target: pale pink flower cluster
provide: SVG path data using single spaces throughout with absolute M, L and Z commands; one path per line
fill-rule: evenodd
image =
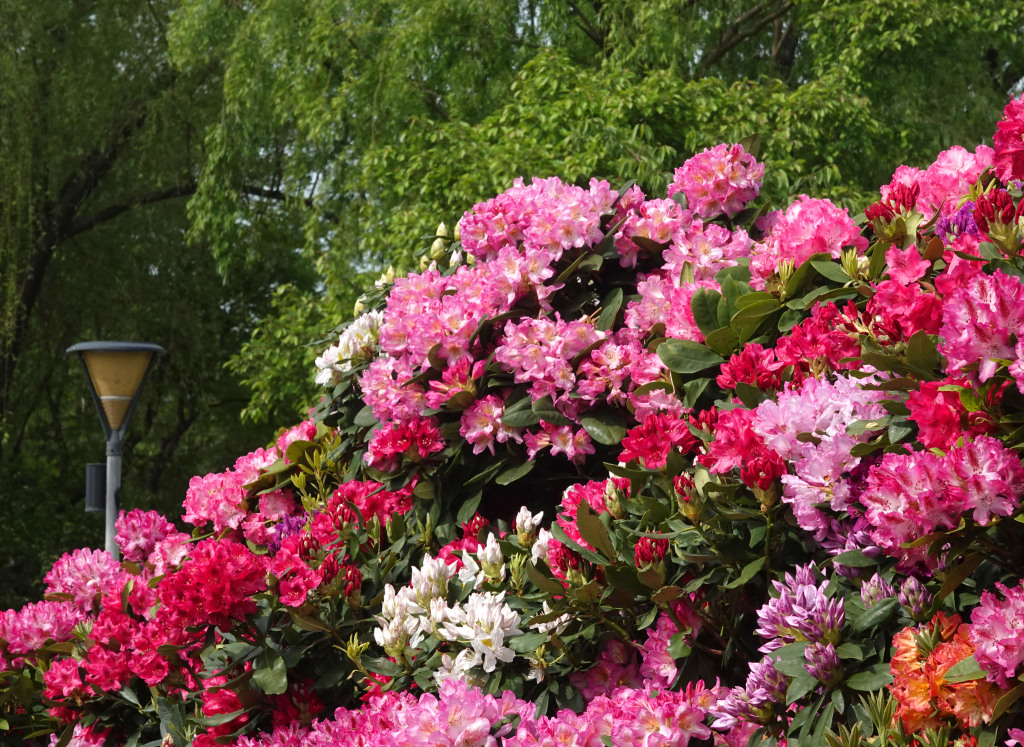
M 775 400 L 766 400 L 758 406 L 750 428 L 765 440 L 766 445 L 791 465 L 792 473 L 780 477 L 784 486 L 783 501 L 791 506 L 799 525 L 820 540 L 836 529 L 835 519 L 817 506 L 827 503 L 835 513 L 849 508 L 850 486 L 844 475 L 857 466 L 861 459 L 850 454 L 851 448 L 872 436 L 869 431 L 856 435 L 847 434 L 847 427 L 858 420 L 870 421 L 887 415 L 878 403 L 887 393 L 860 388 L 865 384 L 878 383 L 874 377 L 858 380 L 838 375 L 834 381 L 809 378 L 798 388 L 788 383 Z
M 882 200 L 888 200 L 898 187 L 911 189 L 916 185 L 919 189 L 916 208 L 927 219 L 938 213 L 943 216 L 949 216 L 958 210 L 961 197 L 967 193 L 971 185 L 975 183 L 982 172 L 994 163 L 994 150 L 988 146 L 979 145 L 972 154 L 961 146 L 955 146 L 939 154 L 934 162 L 925 170 L 905 165 L 899 166 L 894 173 L 890 183 L 880 188 Z
M 92 550 L 85 548 L 80 548 L 63 555 L 53 566 L 44 578 L 47 594 L 70 595 L 71 600 L 84 613 L 93 611 L 98 600 L 112 589 L 123 585 L 125 575 L 117 561 L 105 550 Z
M 802 195 L 789 206 L 773 227 L 762 243 L 754 244 L 751 251 L 750 267 L 752 278 L 750 286 L 756 290 L 763 290 L 767 281 L 777 274 L 780 264 L 788 260 L 797 268 L 815 254 L 824 253 L 837 260 L 845 247 L 852 247 L 862 254 L 868 247 L 867 241 L 849 215 L 847 210 L 839 208 L 827 199 L 817 199 Z
M 643 334 L 659 325 L 664 325 L 666 337 L 703 342 L 704 336 L 697 325 L 691 309 L 691 299 L 698 288 L 719 289 L 718 284 L 707 280 L 692 283 L 680 284 L 677 278 L 669 278 L 665 272 L 652 272 L 637 282 L 637 289 L 640 299 L 629 303 L 625 315 L 626 326 Z
M 738 228 L 732 232 L 717 224 L 710 223 L 703 226 L 696 222 L 692 230 L 676 237 L 672 245 L 663 251 L 664 269 L 670 278 L 681 278 L 686 262 L 691 266 L 696 281 L 711 281 L 718 270 L 737 265 L 737 260 L 750 255 L 752 244 L 750 237 L 745 230 Z
M 557 402 L 575 387 L 576 378 L 572 359 L 606 337 L 604 333 L 597 331 L 589 321 L 583 320 L 565 322 L 557 314 L 555 319 L 526 319 L 518 323 L 509 320 L 504 329 L 504 342 L 495 349 L 495 359 L 513 373 L 516 383 L 530 383 L 529 393 L 534 400 L 548 397 Z
M 910 557 L 902 544 L 941 528 L 951 529 L 957 526 L 962 516 L 969 514 L 978 525 L 987 525 L 993 516 L 1009 516 L 1019 507 L 1024 491 L 1024 468 L 1018 455 L 993 437 L 981 436 L 966 445 L 952 448 L 943 457 L 930 452 L 890 453 L 870 469 L 865 490 L 858 498 L 871 525 L 870 535 L 888 554 L 898 557 Z
M 317 434 L 317 423 L 311 418 L 290 428 L 285 429 L 276 440 L 276 447 L 281 456 L 285 457 L 289 446 L 297 441 L 313 441 Z M 262 464 L 258 464 L 256 468 L 262 468 Z M 254 460 L 258 463 L 260 459 Z
M 739 144 L 724 144 L 719 144 L 692 157 L 682 166 L 675 170 L 673 182 L 667 187 L 669 196 L 681 191 L 685 195 L 688 205 L 701 216 L 707 218 L 723 213 L 731 217 L 740 212 L 747 203 L 758 196 L 764 176 L 764 165 L 760 163 Z
M 315 721 L 308 731 L 287 726 L 257 737 L 240 737 L 237 747 L 398 747 L 405 745 L 424 747 L 527 747 L 534 745 L 564 745 L 568 747 L 603 747 L 606 739 L 621 747 L 685 747 L 693 740 L 708 740 L 712 733 L 705 723 L 707 712 L 717 700 L 717 690 L 691 683 L 683 692 L 623 687 L 593 700 L 581 715 L 565 709 L 553 717 L 536 717 L 534 704 L 516 698 L 507 690 L 499 697 L 483 694 L 480 690 L 455 679 L 447 679 L 436 693 L 415 697 L 407 692 L 391 692 L 372 697 L 360 711 L 338 709 L 330 721 Z
M 675 200 L 660 198 L 646 199 L 639 187 L 634 186 L 623 196 L 618 205 L 617 218 L 623 222 L 615 236 L 621 267 L 635 267 L 640 255 L 650 251 L 650 247 L 639 245 L 648 241 L 661 245 L 682 240 L 684 236 L 701 225 L 689 210 L 684 210 Z
M 591 180 L 589 190 L 563 183 L 556 177 L 546 179 L 535 178 L 529 186 L 518 178 L 512 188 L 494 198 L 476 205 L 460 219 L 458 229 L 464 249 L 479 260 L 490 260 L 497 257 L 501 249 L 514 246 L 521 241 L 527 248 L 566 250 L 592 244 L 601 239 L 600 216 L 610 213 L 618 194 L 605 181 Z
M 278 459 L 276 452 L 259 449 L 238 459 L 233 468 L 221 473 L 211 473 L 202 477 L 196 476 L 190 480 L 184 503 L 183 520 L 201 528 L 212 521 L 215 532 L 237 529 L 248 514 L 247 500 L 249 491 L 245 486 L 258 478 L 261 470 L 269 466 Z
M 1013 361 L 1009 371 L 1016 379 L 1019 387 L 1024 391 L 1024 344 L 1017 338 L 1024 338 L 1024 284 L 1016 277 L 998 270 L 991 275 L 977 274 L 945 298 L 942 313 L 939 349 L 947 360 L 947 373 L 953 373 L 970 364 L 978 363 L 977 378 L 983 383 L 992 377 L 1003 359 Z
M 973 610 L 971 616 L 970 637 L 976 648 L 974 657 L 987 674 L 987 679 L 1005 689 L 1011 688 L 1010 681 L 1016 677 L 1024 660 L 1024 583 L 1011 589 L 997 582 L 996 586 L 1005 599 L 1000 600 L 998 596 L 990 591 L 983 591 L 979 606 Z
M 496 395 L 488 395 L 475 401 L 463 413 L 460 426 L 460 435 L 473 446 L 473 453 L 478 454 L 486 449 L 493 455 L 495 451 L 495 443 L 504 443 L 510 440 L 522 442 L 521 428 L 513 428 L 504 425 L 501 420 L 505 407 L 504 401 Z
M 48 641 L 61 642 L 71 640 L 74 627 L 88 616 L 79 605 L 69 601 L 41 601 L 26 605 L 19 610 L 12 609 L 0 611 L 0 671 L 22 666 L 24 658 L 44 646 Z M 10 661 L 5 661 L 3 654 L 4 649 L 13 657 Z
M 189 540 L 189 536 L 177 530 L 173 524 L 156 511 L 144 511 L 139 508 L 126 512 L 121 512 L 114 524 L 117 532 L 116 540 L 125 561 L 136 563 L 146 563 L 157 546 L 171 538 L 180 544 Z

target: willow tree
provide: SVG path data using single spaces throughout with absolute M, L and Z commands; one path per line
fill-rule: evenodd
M 165 0 L 79 0 L 64 3 L 6 0 L 0 6 L 0 545 L 0 602 L 8 606 L 40 592 L 32 586 L 60 552 L 100 541 L 101 518 L 83 513 L 84 463 L 103 459 L 103 439 L 78 366 L 63 354 L 68 345 L 86 339 L 149 339 L 168 348 L 150 380 L 125 445 L 125 504 L 170 509 L 179 504 L 191 475 L 228 466 L 242 442 L 256 447 L 266 438 L 266 429 L 241 428 L 237 422 L 245 394 L 222 364 L 248 338 L 278 284 L 288 282 L 311 289 L 315 277 L 300 266 L 290 244 L 277 243 L 270 229 L 261 233 L 262 254 L 243 257 L 223 276 L 205 242 L 187 242 L 186 198 L 194 194 L 203 153 L 203 134 L 219 113 L 218 70 L 215 64 L 177 71 L 168 60 L 166 34 L 173 3 Z M 252 185 L 252 200 L 274 200 L 260 185 Z

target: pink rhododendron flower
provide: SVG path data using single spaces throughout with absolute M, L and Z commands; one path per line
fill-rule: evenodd
M 139 509 L 134 509 L 128 512 L 120 512 L 115 524 L 117 534 L 115 538 L 124 560 L 137 563 L 145 562 L 158 543 L 170 536 L 179 533 L 175 526 L 156 511 L 143 511 Z
M 124 582 L 125 575 L 117 561 L 106 550 L 93 550 L 81 548 L 65 554 L 56 562 L 44 578 L 47 594 L 70 594 L 74 602 L 83 612 L 92 611 L 96 600 L 115 588 L 120 589 Z
M 910 411 L 908 418 L 917 423 L 919 430 L 918 438 L 926 448 L 950 449 L 961 438 L 992 433 L 996 428 L 996 424 L 990 415 L 984 412 L 968 412 L 962 403 L 959 392 L 954 390 L 939 391 L 941 387 L 953 385 L 973 388 L 966 378 L 948 378 L 942 381 L 921 382 L 919 390 L 910 392 L 905 403 Z
M 983 383 L 993 376 L 999 365 L 998 359 L 1016 360 L 1017 356 L 1012 338 L 1024 332 L 1024 286 L 1018 278 L 997 270 L 991 275 L 976 275 L 946 298 L 943 306 L 939 350 L 948 359 L 947 373 L 955 373 L 967 364 L 978 363 L 977 379 Z
M 162 605 L 158 618 L 169 625 L 175 625 L 183 629 L 192 626 L 217 626 L 227 629 L 234 620 L 242 620 L 256 611 L 256 602 L 250 597 L 266 589 L 266 558 L 253 553 L 245 546 L 231 540 L 206 539 L 198 543 L 180 568 L 163 579 L 158 588 L 158 596 Z
M 828 254 L 834 259 L 840 258 L 843 248 L 849 246 L 862 253 L 867 249 L 868 243 L 850 217 L 846 209 L 841 209 L 826 199 L 814 199 L 802 194 L 798 200 L 790 205 L 762 244 L 754 244 L 750 266 L 752 275 L 751 287 L 757 290 L 764 290 L 766 281 L 775 275 L 782 261 L 791 261 L 797 268 L 815 254 L 823 253 Z
M 650 416 L 640 425 L 628 431 L 622 442 L 623 450 L 619 457 L 621 462 L 627 463 L 635 459 L 646 469 L 660 469 L 666 465 L 668 454 L 673 451 L 684 454 L 694 451 L 699 444 L 698 439 L 690 433 L 686 420 L 674 413 L 658 413 Z
M 975 657 L 980 666 L 986 671 L 988 680 L 1008 689 L 1011 680 L 1015 678 L 1024 659 L 1024 584 L 1011 589 L 997 582 L 996 586 L 1003 596 L 1002 600 L 990 590 L 982 593 L 980 605 L 971 612 L 970 638 L 976 647 Z
M 277 448 L 281 455 L 285 455 L 289 446 L 296 441 L 313 441 L 316 437 L 317 425 L 312 418 L 288 429 L 287 429 L 280 435 L 276 441 Z
M 936 159 L 919 177 L 920 195 L 918 201 L 918 208 L 928 219 L 941 209 L 941 215 L 949 215 L 957 209 L 957 202 L 977 180 L 981 173 L 993 163 L 994 151 L 989 146 L 979 145 L 972 154 L 961 146 L 954 146 L 938 155 Z
M 685 195 L 688 205 L 702 217 L 712 217 L 723 212 L 730 217 L 734 216 L 751 200 L 759 194 L 764 174 L 764 165 L 758 162 L 739 144 L 719 144 L 696 155 L 675 171 L 673 182 L 668 186 L 668 197 L 680 191 Z
M 917 247 L 912 245 L 902 252 L 893 244 L 887 251 L 885 256 L 890 278 L 901 285 L 907 285 L 923 277 L 931 267 L 931 263 L 923 259 Z
M 510 440 L 522 442 L 521 428 L 512 428 L 504 425 L 501 420 L 504 410 L 504 401 L 495 395 L 489 395 L 475 401 L 462 415 L 459 434 L 469 443 L 473 445 L 473 453 L 478 454 L 486 449 L 494 454 L 495 443 L 504 443 Z

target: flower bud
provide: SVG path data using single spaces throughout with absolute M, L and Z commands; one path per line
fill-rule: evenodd
M 861 588 L 861 597 L 865 607 L 869 609 L 870 607 L 884 599 L 896 596 L 896 592 L 893 586 L 888 583 L 876 572 L 871 578 L 864 582 Z
M 692 478 L 686 473 L 673 477 L 673 486 L 679 508 L 682 514 L 692 523 L 697 523 L 703 507 L 703 500 L 696 490 Z
M 448 238 L 450 234 L 449 233 L 445 223 L 442 220 L 438 225 L 435 231 L 435 235 L 439 237 Z
M 439 237 L 432 242 L 430 253 L 430 257 L 435 260 L 439 260 L 446 254 L 446 246 L 444 240 Z
M 927 618 L 934 596 L 928 592 L 926 587 L 915 577 L 909 577 L 899 590 L 898 597 L 900 603 L 915 620 L 920 622 Z
M 533 515 L 524 505 L 518 513 L 514 521 L 514 525 L 518 540 L 523 547 L 531 547 L 537 538 L 537 534 L 544 512 Z
M 625 516 L 625 512 L 622 506 L 622 499 L 625 497 L 623 492 L 613 480 L 609 479 L 606 486 L 604 496 L 605 505 L 610 514 L 613 518 L 620 519 Z
M 842 680 L 844 673 L 833 643 L 825 644 L 818 642 L 809 644 L 804 651 L 806 671 L 829 688 Z

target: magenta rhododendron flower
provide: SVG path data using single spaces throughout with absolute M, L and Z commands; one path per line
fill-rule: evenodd
M 1024 95 L 1018 98 L 1011 98 L 1004 109 L 1003 118 L 997 125 L 997 130 L 994 136 L 994 174 L 1005 184 L 1011 181 L 1024 178 Z

